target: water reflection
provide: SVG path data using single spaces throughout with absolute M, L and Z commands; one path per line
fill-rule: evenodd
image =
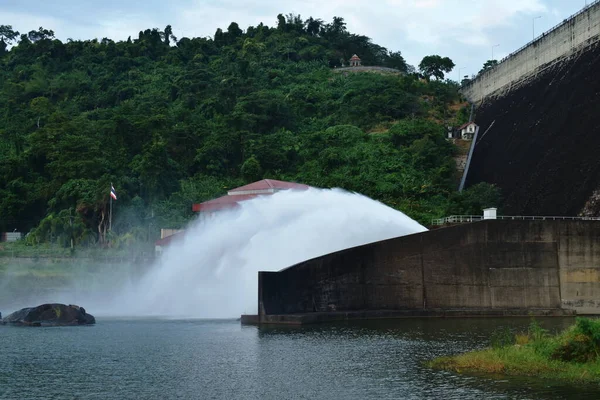
M 538 399 L 600 399 L 600 389 L 596 386 L 580 387 L 530 378 L 466 376 L 428 369 L 422 363 L 438 356 L 461 352 L 486 346 L 493 331 L 504 326 L 523 331 L 531 321 L 527 318 L 509 319 L 475 319 L 416 319 L 365 321 L 303 327 L 246 327 L 233 320 L 98 320 L 97 326 L 86 328 L 58 328 L 24 329 L 0 327 L 0 398 L 169 399 L 173 398 L 228 399 Z M 560 330 L 573 323 L 570 318 L 537 319 L 547 330 Z
M 289 342 L 310 343 L 310 345 L 297 350 L 309 358 L 319 358 L 337 374 L 345 375 L 353 382 L 362 381 L 360 387 L 368 397 L 369 389 L 385 388 L 383 398 L 460 398 L 563 399 L 600 398 L 599 387 L 563 384 L 535 378 L 497 376 L 492 378 L 485 376 L 469 376 L 428 369 L 423 363 L 438 356 L 454 354 L 488 346 L 490 336 L 495 330 L 506 327 L 514 331 L 525 331 L 531 320 L 527 318 L 495 318 L 443 319 L 433 318 L 429 319 L 413 319 L 360 321 L 303 327 L 284 326 L 259 328 L 259 337 L 269 342 L 269 347 L 278 342 Z M 540 324 L 551 332 L 561 331 L 573 323 L 573 318 L 535 318 Z M 343 392 L 345 388 L 336 388 Z

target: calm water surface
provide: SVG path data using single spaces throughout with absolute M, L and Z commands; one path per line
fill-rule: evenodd
M 416 319 L 361 322 L 315 326 L 306 328 L 268 328 L 244 327 L 234 320 L 99 320 L 93 327 L 43 328 L 0 327 L 0 398 L 5 399 L 464 399 L 600 399 L 600 388 L 562 385 L 543 380 L 499 377 L 495 379 L 459 375 L 427 369 L 422 363 L 437 356 L 483 347 L 488 344 L 490 333 L 499 327 L 524 328 L 530 320 L 522 319 Z M 571 319 L 540 319 L 543 326 L 556 331 L 572 323 Z

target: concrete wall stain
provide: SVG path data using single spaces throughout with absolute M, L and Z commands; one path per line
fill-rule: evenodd
M 600 223 L 595 221 L 487 221 L 460 225 L 397 238 L 340 251 L 304 262 L 278 272 L 259 272 L 259 318 L 291 322 L 290 315 L 335 312 L 359 312 L 367 310 L 389 311 L 470 310 L 465 313 L 486 315 L 501 310 L 512 310 L 516 314 L 526 315 L 529 310 L 542 309 L 573 309 L 581 313 L 600 313 Z

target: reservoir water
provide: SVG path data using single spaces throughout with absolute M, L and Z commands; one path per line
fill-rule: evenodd
M 515 329 L 525 329 L 529 322 L 528 318 L 414 319 L 367 321 L 299 327 L 281 327 L 261 328 L 241 325 L 236 320 L 209 320 L 121 319 L 99 318 L 97 325 L 87 327 L 35 328 L 0 327 L 0 399 L 463 399 L 600 399 L 600 387 L 567 385 L 532 378 L 486 377 L 467 376 L 429 369 L 422 363 L 437 356 L 461 352 L 486 346 L 493 331 L 505 326 Z M 568 318 L 538 319 L 544 327 L 556 331 L 574 322 Z

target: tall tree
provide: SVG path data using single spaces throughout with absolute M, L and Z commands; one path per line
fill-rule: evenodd
M 438 55 L 431 55 L 424 57 L 419 65 L 419 69 L 422 74 L 425 78 L 429 80 L 432 75 L 437 79 L 441 81 L 444 77 L 444 73 L 448 73 L 454 68 L 455 64 L 450 58 L 446 57 L 442 57 Z
M 8 47 L 9 44 L 14 41 L 19 37 L 20 33 L 14 30 L 11 25 L 0 25 L 0 54 L 4 53 Z
M 54 37 L 54 31 L 45 29 L 42 27 L 38 27 L 40 28 L 36 31 L 32 30 L 33 31 L 28 32 L 28 37 L 31 42 L 35 42 L 46 39 L 53 39 Z

